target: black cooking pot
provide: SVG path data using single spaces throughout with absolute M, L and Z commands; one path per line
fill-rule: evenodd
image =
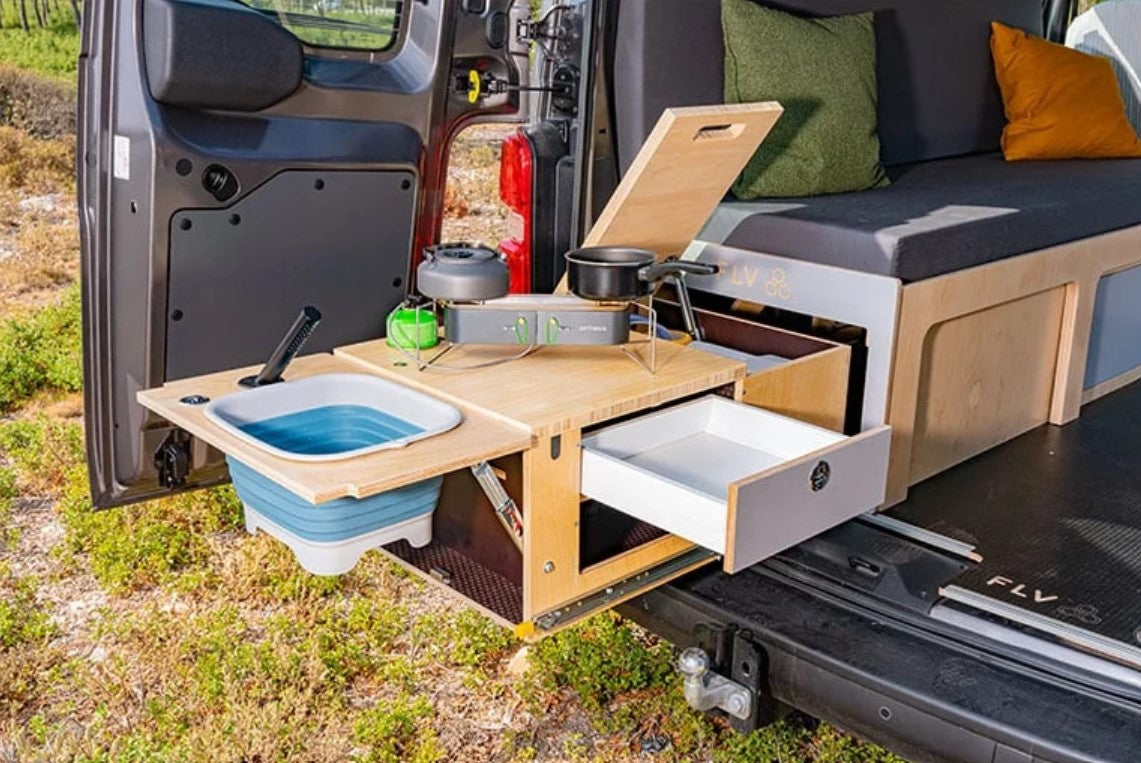
M 718 273 L 718 266 L 701 263 L 676 261 L 656 262 L 656 255 L 650 251 L 636 248 L 603 246 L 576 249 L 566 253 L 568 284 L 571 292 L 584 299 L 599 301 L 620 301 L 634 299 L 648 294 L 654 284 L 666 277 L 680 274 L 711 275 Z

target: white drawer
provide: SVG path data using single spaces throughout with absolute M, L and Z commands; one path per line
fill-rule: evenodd
M 710 396 L 596 432 L 583 440 L 581 493 L 724 556 L 725 571 L 738 571 L 879 505 L 884 499 L 891 427 L 882 426 L 850 437 L 717 396 Z

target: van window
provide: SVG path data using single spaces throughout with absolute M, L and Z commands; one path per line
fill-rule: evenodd
M 275 19 L 307 45 L 319 47 L 379 51 L 389 48 L 395 40 L 400 20 L 402 0 L 242 0 L 246 5 Z

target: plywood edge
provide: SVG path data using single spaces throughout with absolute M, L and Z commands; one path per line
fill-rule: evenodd
M 588 595 L 604 589 L 616 580 L 632 577 L 648 570 L 695 548 L 696 544 L 677 536 L 667 534 L 631 549 L 627 550 L 582 569 L 579 574 L 580 595 Z
M 607 234 L 623 212 L 626 199 L 636 190 L 654 159 L 659 147 L 679 124 L 690 122 L 699 127 L 714 120 L 746 119 L 750 121 L 749 127 L 757 131 L 748 155 L 751 156 L 783 112 L 783 108 L 775 101 L 754 103 L 680 107 L 673 107 L 665 109 L 628 169 L 618 187 L 586 236 L 583 246 L 619 243 L 607 240 Z M 733 179 L 740 172 L 740 167 L 735 167 L 721 191 L 723 196 Z M 709 208 L 694 226 L 694 236 L 713 210 Z M 695 214 L 702 214 L 703 210 L 697 209 Z
M 529 643 L 533 643 L 556 633 L 584 620 L 594 614 L 611 609 L 636 597 L 644 594 L 711 563 L 719 559 L 715 554 L 696 561 L 692 564 L 684 566 L 668 574 L 657 577 L 643 586 L 634 588 L 610 599 L 602 606 L 591 608 L 585 608 L 549 630 L 528 632 L 522 639 Z M 529 623 L 535 619 L 530 617 Z

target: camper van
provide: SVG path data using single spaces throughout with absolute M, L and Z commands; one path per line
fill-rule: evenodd
M 322 0 L 88 0 L 81 57 L 79 162 L 87 454 L 94 504 L 103 509 L 233 481 L 250 531 L 277 537 L 310 572 L 339 575 L 376 550 L 532 641 L 611 608 L 678 646 L 678 681 L 690 703 L 748 732 L 798 709 L 913 759 L 1008 763 L 1141 760 L 1141 384 L 1141 189 L 1139 1 L 1108 0 L 1080 17 L 1077 0 L 546 0 Z M 492 122 L 515 125 L 501 147 L 500 196 L 509 209 L 510 235 L 489 245 L 440 240 L 452 139 L 467 126 Z M 1035 107 L 1068 87 L 1083 97 L 1077 116 L 1048 124 L 1071 142 L 1052 154 L 1036 142 Z M 1111 127 L 1134 141 L 1102 153 Z

